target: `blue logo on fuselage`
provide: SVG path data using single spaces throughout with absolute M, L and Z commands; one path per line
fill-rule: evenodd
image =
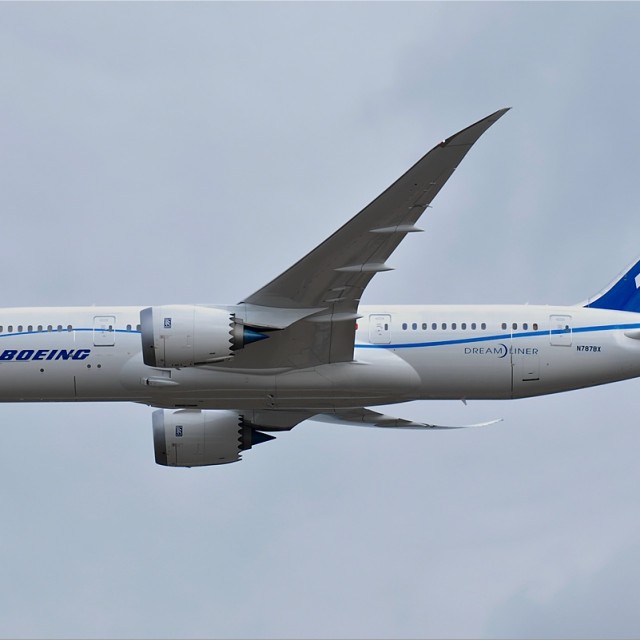
M 464 350 L 465 355 L 494 355 L 501 359 L 505 358 L 508 355 L 538 355 L 539 350 L 535 347 L 507 347 L 507 345 L 503 343 L 499 343 L 498 345 L 486 347 L 465 347 Z
M 0 352 L 0 361 L 41 361 L 74 360 L 84 360 L 90 355 L 91 349 L 72 349 L 68 350 L 62 349 L 45 349 L 35 350 L 31 349 L 17 350 L 8 349 Z

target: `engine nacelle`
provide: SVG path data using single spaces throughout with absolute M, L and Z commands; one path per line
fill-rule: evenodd
M 166 466 L 190 467 L 223 464 L 235 462 L 241 459 L 241 451 L 250 449 L 253 445 L 273 439 L 273 437 L 255 430 L 248 426 L 243 425 L 239 415 L 231 411 L 220 411 L 185 409 L 181 410 L 156 410 L 153 414 L 153 432 L 155 456 L 156 463 Z
M 142 351 L 144 363 L 153 367 L 184 367 L 223 361 L 232 358 L 235 350 L 244 347 L 244 329 L 242 323 L 236 320 L 234 315 L 224 310 L 196 305 L 166 305 L 143 309 L 140 314 L 141 324 Z

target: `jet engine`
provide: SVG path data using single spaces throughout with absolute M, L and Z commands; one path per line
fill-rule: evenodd
M 220 362 L 232 358 L 236 350 L 242 349 L 245 345 L 269 337 L 264 334 L 247 327 L 231 313 L 222 309 L 195 305 L 166 305 L 146 308 L 140 312 L 142 349 L 144 363 L 149 366 L 175 368 Z
M 160 409 L 152 413 L 155 459 L 157 464 L 168 466 L 190 467 L 223 464 L 235 462 L 241 459 L 241 451 L 249 449 L 254 445 L 273 439 L 273 437 L 242 424 L 242 419 L 237 413 L 230 411 L 221 411 L 184 409 L 173 411 Z

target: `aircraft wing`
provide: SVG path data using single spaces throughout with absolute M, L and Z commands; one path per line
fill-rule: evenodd
M 258 360 L 266 366 L 300 367 L 352 360 L 358 304 L 367 285 L 376 273 L 389 270 L 386 261 L 408 233 L 419 230 L 414 225 L 479 137 L 509 110 L 501 109 L 448 138 L 436 146 L 372 202 L 331 236 L 287 270 L 243 301 L 245 323 L 260 327 L 276 327 L 282 329 L 235 358 L 234 366 L 250 366 Z
M 321 413 L 308 410 L 293 411 L 267 410 L 249 410 L 240 412 L 245 424 L 254 428 L 270 431 L 278 431 L 289 430 L 301 422 L 308 419 L 316 421 L 343 425 L 400 429 L 416 429 L 423 430 L 428 429 L 443 430 L 484 427 L 498 423 L 503 419 L 498 419 L 475 424 L 449 426 L 403 419 L 383 414 L 360 406 L 359 408 L 327 410 Z
M 474 428 L 492 425 L 502 421 L 501 419 L 497 419 L 477 424 L 449 426 L 415 421 L 386 415 L 366 408 L 358 408 L 356 409 L 338 409 L 328 412 L 314 415 L 311 419 L 317 421 L 358 426 L 399 429 L 438 429 L 443 430 L 467 428 Z

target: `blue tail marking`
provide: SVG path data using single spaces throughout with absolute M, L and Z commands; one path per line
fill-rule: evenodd
M 583 306 L 593 308 L 627 311 L 640 313 L 640 259 L 634 264 L 599 295 L 589 301 Z

